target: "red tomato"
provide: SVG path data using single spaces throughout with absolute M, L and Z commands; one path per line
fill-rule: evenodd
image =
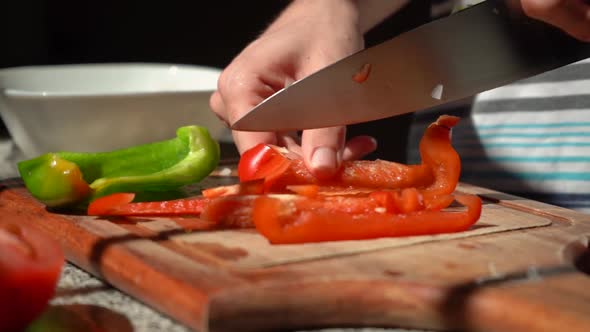
M 59 244 L 35 229 L 7 221 L 1 221 L 0 226 L 0 331 L 21 331 L 45 309 L 49 301 L 54 295 L 56 287 L 64 262 L 64 256 Z

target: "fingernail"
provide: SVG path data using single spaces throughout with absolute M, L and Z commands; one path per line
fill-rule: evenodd
M 337 169 L 338 165 L 338 159 L 336 151 L 334 149 L 327 147 L 317 147 L 313 153 L 311 160 L 311 166 L 316 172 L 320 172 L 327 171 L 332 173 Z

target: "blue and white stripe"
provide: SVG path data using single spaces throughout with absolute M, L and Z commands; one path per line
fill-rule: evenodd
M 590 60 L 584 60 L 575 64 L 500 88 L 488 91 L 477 96 L 471 109 L 471 116 L 462 120 L 453 133 L 453 143 L 462 158 L 462 181 L 479 185 L 590 213 Z M 428 123 L 445 111 L 418 113 L 411 136 L 409 162 L 419 161 L 417 146 L 418 141 Z

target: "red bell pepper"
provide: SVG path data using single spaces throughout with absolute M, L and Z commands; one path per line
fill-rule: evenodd
M 286 186 L 287 190 L 296 194 L 308 197 L 316 197 L 319 193 L 320 195 L 320 186 L 312 184 L 306 184 L 304 185 L 292 185 Z
M 247 181 L 232 185 L 221 186 L 209 188 L 202 190 L 202 195 L 207 198 L 211 198 L 223 196 L 240 195 L 244 195 L 263 194 L 265 190 L 264 187 L 264 179 L 259 179 L 257 180 L 253 180 Z
M 200 215 L 201 219 L 210 221 L 215 225 L 227 227 L 252 227 L 254 221 L 257 229 L 273 243 L 289 243 L 359 239 L 388 236 L 400 236 L 454 232 L 468 229 L 479 217 L 481 210 L 481 201 L 477 196 L 458 195 L 457 200 L 468 207 L 466 212 L 439 211 L 450 205 L 454 199 L 453 193 L 458 182 L 461 166 L 459 157 L 451 144 L 450 136 L 451 128 L 456 125 L 459 119 L 451 116 L 442 116 L 428 127 L 420 143 L 422 163 L 418 165 L 406 165 L 384 161 L 346 161 L 336 177 L 328 181 L 319 181 L 307 169 L 300 158 L 279 147 L 261 144 L 243 154 L 238 167 L 241 184 L 211 188 L 203 190 L 203 197 L 160 202 L 132 203 L 133 194 L 118 194 L 98 199 L 90 204 L 88 213 L 96 215 Z
M 269 191 L 280 191 L 289 185 L 309 184 L 346 186 L 385 189 L 397 189 L 414 187 L 427 191 L 431 196 L 449 194 L 454 191 L 459 179 L 461 163 L 458 155 L 451 144 L 450 130 L 460 121 L 458 117 L 444 115 L 428 127 L 420 142 L 420 151 L 422 163 L 418 165 L 406 165 L 393 162 L 379 160 L 373 161 L 360 160 L 344 162 L 341 169 L 333 179 L 321 181 L 314 177 L 300 158 L 284 155 L 283 149 L 264 144 L 260 144 L 245 153 L 240 160 L 238 168 L 240 181 L 245 181 L 263 178 Z
M 427 165 L 432 171 L 434 175 L 434 181 L 423 190 L 427 195 L 432 196 L 450 194 L 454 191 L 459 181 L 461 170 L 461 161 L 458 154 L 451 144 L 451 129 L 460 121 L 459 117 L 443 115 L 438 118 L 436 122 L 431 124 L 426 130 L 419 147 L 422 161 L 422 165 Z
M 453 200 L 453 195 L 448 195 L 445 200 L 440 199 L 426 207 L 422 205 L 424 201 L 420 193 L 414 190 L 407 190 L 403 193 L 399 193 L 388 191 L 373 192 L 368 195 L 364 194 L 359 196 L 354 194 L 348 195 L 334 195 L 310 194 L 313 188 L 305 188 L 304 194 L 245 195 L 222 196 L 210 200 L 203 209 L 200 218 L 206 220 L 223 227 L 237 227 L 244 228 L 253 226 L 253 210 L 254 202 L 260 197 L 273 197 L 291 206 L 293 214 L 305 210 L 321 210 L 347 214 L 355 216 L 360 215 L 369 215 L 375 213 L 402 214 L 423 210 L 438 211 L 447 207 Z
M 145 202 L 132 202 L 135 196 L 135 193 L 117 193 L 99 198 L 90 203 L 87 212 L 88 215 L 97 216 L 156 216 L 160 215 L 164 216 L 181 215 L 199 215 L 208 203 L 209 199 L 200 197 L 165 201 Z
M 238 173 L 240 182 L 244 182 L 254 180 L 264 179 L 265 183 L 271 184 L 275 178 L 281 176 L 291 165 L 291 158 L 298 159 L 297 157 L 286 149 L 271 145 L 259 144 L 243 153 L 238 164 Z
M 329 241 L 369 239 L 373 238 L 448 233 L 464 231 L 468 229 L 479 219 L 481 212 L 481 201 L 479 197 L 472 195 L 457 195 L 456 199 L 467 207 L 466 211 L 457 212 L 424 210 L 405 214 L 394 214 L 376 211 L 354 214 L 317 207 L 314 200 L 306 199 L 295 201 L 289 201 L 267 196 L 260 196 L 255 201 L 252 215 L 254 223 L 258 231 L 274 244 L 288 244 Z

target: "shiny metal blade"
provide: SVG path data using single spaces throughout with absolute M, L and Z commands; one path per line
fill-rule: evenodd
M 232 129 L 248 131 L 274 131 L 306 129 L 358 123 L 426 109 L 460 99 L 590 57 L 590 45 L 573 39 L 557 29 L 527 17 L 513 3 L 519 2 L 508 0 L 488 0 L 482 3 L 452 15 L 427 24 L 371 48 L 366 49 L 313 74 L 274 94 L 233 124 Z M 352 76 L 370 67 L 370 71 L 364 82 L 357 82 Z

